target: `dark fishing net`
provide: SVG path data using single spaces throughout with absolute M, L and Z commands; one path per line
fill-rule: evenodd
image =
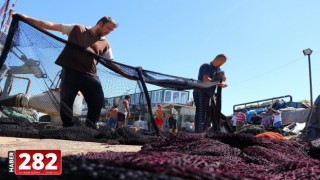
M 124 95 L 130 95 L 130 107 L 133 113 L 133 119 L 138 120 L 141 114 L 151 113 L 151 103 L 146 83 L 161 88 L 172 88 L 178 90 L 194 89 L 195 88 L 202 89 L 211 87 L 217 84 L 216 82 L 205 83 L 192 79 L 163 74 L 151 71 L 145 70 L 140 67 L 134 67 L 117 62 L 108 60 L 91 52 L 84 48 L 71 43 L 44 30 L 38 28 L 18 15 L 14 15 L 8 34 L 1 33 L 1 44 L 3 48 L 1 52 L 0 62 L 1 72 L 4 76 L 0 80 L 0 84 L 3 88 L 0 98 L 0 104 L 4 109 L 5 107 L 24 108 L 22 113 L 35 111 L 49 115 L 51 125 L 57 126 L 61 126 L 60 106 L 66 114 L 77 121 L 83 122 L 86 119 L 87 109 L 86 103 L 81 94 L 77 96 L 73 109 L 68 108 L 60 99 L 59 88 L 61 67 L 55 64 L 55 61 L 65 47 L 71 48 L 72 50 L 80 52 L 87 56 L 92 56 L 98 61 L 97 70 L 103 89 L 105 103 L 99 121 L 105 120 L 106 113 L 113 105 L 117 105 L 122 101 Z M 158 129 L 153 120 L 153 116 L 150 114 L 154 130 L 158 133 Z
M 316 139 L 318 140 L 311 141 L 309 145 L 310 147 L 309 155 L 313 158 L 318 159 L 320 160 L 320 139 Z
M 265 130 L 262 125 L 252 125 L 248 124 L 250 125 L 245 125 L 240 129 L 239 129 L 238 133 L 244 133 L 256 135 L 261 133 L 265 132 Z
M 9 117 L 5 118 L 0 118 L 0 136 L 18 137 L 33 138 L 38 138 L 39 136 L 39 132 L 32 123 L 28 120 L 24 118 L 12 118 Z
M 109 128 L 97 129 L 99 130 L 94 129 L 81 125 L 65 128 L 57 128 L 47 129 L 39 128 L 34 124 L 23 118 L 20 119 L 16 118 L 0 118 L 0 136 L 18 137 L 31 138 L 54 139 L 71 140 L 77 141 L 98 142 L 113 144 L 142 145 L 156 140 L 161 138 L 157 136 L 145 135 L 139 132 L 134 131 L 129 128 L 119 128 L 115 129 Z

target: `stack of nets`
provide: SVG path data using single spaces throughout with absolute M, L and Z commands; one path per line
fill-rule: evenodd
M 116 152 L 93 152 L 89 153 L 63 157 L 63 172 L 61 176 L 46 176 L 45 179 L 65 178 L 104 179 L 198 179 L 288 179 L 320 179 L 320 161 L 319 157 L 320 147 L 320 140 L 313 141 L 309 143 L 300 143 L 295 141 L 264 138 L 259 138 L 249 134 L 223 134 L 206 137 L 201 134 L 179 133 L 170 135 L 168 138 L 162 138 L 150 143 L 146 143 L 139 152 L 125 152 L 120 153 Z M 0 176 L 14 177 L 14 175 L 7 173 L 6 169 L 1 169 Z M 0 159 L 1 165 L 6 165 L 6 159 Z M 44 178 L 43 176 L 33 176 L 32 178 L 39 179 Z

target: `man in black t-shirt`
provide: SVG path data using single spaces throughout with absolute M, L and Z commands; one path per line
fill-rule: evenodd
M 255 111 L 253 115 L 251 118 L 250 124 L 251 123 L 253 125 L 261 125 L 261 120 L 262 118 L 258 116 L 257 117 L 257 113 Z

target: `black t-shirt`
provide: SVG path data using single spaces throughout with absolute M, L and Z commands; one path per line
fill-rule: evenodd
M 251 117 L 251 124 L 254 125 L 260 125 L 261 123 L 261 117 L 257 116 L 253 117 L 255 116 Z

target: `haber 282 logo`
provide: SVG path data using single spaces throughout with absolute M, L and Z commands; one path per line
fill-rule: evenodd
M 61 151 L 59 150 L 16 150 L 15 152 L 11 151 L 8 153 L 9 157 L 9 171 L 10 173 L 13 169 L 14 166 L 14 171 L 16 175 L 60 175 L 62 172 L 62 162 Z

